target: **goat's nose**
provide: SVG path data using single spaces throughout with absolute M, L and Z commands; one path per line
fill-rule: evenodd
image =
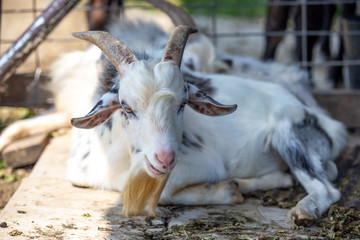
M 162 151 L 155 154 L 155 158 L 162 164 L 162 169 L 165 170 L 170 170 L 174 167 L 175 157 L 175 152 L 173 151 Z

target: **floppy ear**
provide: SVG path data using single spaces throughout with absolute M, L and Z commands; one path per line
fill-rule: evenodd
M 218 116 L 225 115 L 229 114 L 233 112 L 237 109 L 237 105 L 236 104 L 232 105 L 224 105 L 216 101 L 205 93 L 205 92 L 200 91 L 195 85 L 188 83 L 189 95 L 188 104 L 191 108 L 200 113 L 210 116 Z
M 106 121 L 110 117 L 112 113 L 121 108 L 121 106 L 119 102 L 117 91 L 117 89 L 112 88 L 111 90 L 103 95 L 100 100 L 95 106 L 86 116 L 78 118 L 73 118 L 71 119 L 71 123 L 74 127 L 87 129 L 95 127 L 101 124 Z

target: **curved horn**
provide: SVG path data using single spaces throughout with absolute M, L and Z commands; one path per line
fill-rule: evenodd
M 164 12 L 170 17 L 173 22 L 175 26 L 182 25 L 187 25 L 193 28 L 197 28 L 193 20 L 182 8 L 165 1 L 161 0 L 147 0 L 147 2 L 151 3 L 154 7 L 158 8 Z
M 171 35 L 169 40 L 165 49 L 165 53 L 163 57 L 162 61 L 166 61 L 173 60 L 180 68 L 183 53 L 188 37 L 191 33 L 195 33 L 198 31 L 197 30 L 188 26 L 182 25 L 176 27 Z
M 100 48 L 111 62 L 116 68 L 120 75 L 123 76 L 124 72 L 124 67 L 129 64 L 137 60 L 136 56 L 132 52 L 124 43 L 115 37 L 108 33 L 103 31 L 86 31 L 84 32 L 76 32 L 72 34 L 74 37 L 88 41 L 94 44 Z

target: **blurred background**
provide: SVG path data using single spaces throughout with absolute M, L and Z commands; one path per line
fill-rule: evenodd
M 295 64 L 309 69 L 315 82 L 315 87 L 323 89 L 337 87 L 343 87 L 354 88 L 350 82 L 349 66 L 358 68 L 360 62 L 355 53 L 359 40 L 360 22 L 357 18 L 358 8 L 357 0 L 327 0 L 258 0 L 254 1 L 244 0 L 172 0 L 174 4 L 182 6 L 191 14 L 199 28 L 211 38 L 219 50 L 263 60 L 273 60 L 288 64 Z M 88 29 L 86 14 L 95 8 L 87 5 L 88 0 L 82 0 L 60 23 L 55 29 L 28 59 L 18 68 L 17 72 L 22 74 L 47 73 L 53 60 L 62 53 L 85 48 L 86 44 L 71 37 L 71 32 L 84 30 Z M 3 54 L 9 47 L 24 31 L 51 1 L 47 0 L 2 0 L 1 6 L 0 39 L 0 53 Z M 125 0 L 120 7 L 123 15 L 131 18 L 138 17 L 153 19 L 160 22 L 165 29 L 170 30 L 172 26 L 171 21 L 161 12 L 153 8 L 146 2 L 135 0 Z

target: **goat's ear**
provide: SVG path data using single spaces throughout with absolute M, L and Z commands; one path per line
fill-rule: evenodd
M 71 123 L 74 127 L 87 129 L 95 127 L 101 124 L 107 120 L 111 115 L 112 113 L 121 108 L 121 106 L 119 102 L 118 95 L 115 91 L 111 91 L 106 93 L 102 96 L 100 100 L 95 106 L 86 116 L 78 118 L 73 118 L 71 119 Z
M 225 105 L 220 103 L 216 101 L 205 93 L 205 92 L 200 91 L 195 85 L 188 83 L 189 95 L 188 105 L 196 111 L 203 114 L 211 116 L 217 116 L 226 115 L 232 113 L 237 109 L 237 105 L 236 104 L 232 105 Z

